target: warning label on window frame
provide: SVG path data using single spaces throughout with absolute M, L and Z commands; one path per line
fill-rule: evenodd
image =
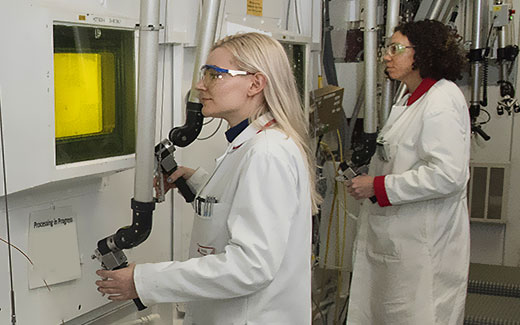
M 261 16 L 263 15 L 263 0 L 247 0 L 247 13 L 248 15 Z

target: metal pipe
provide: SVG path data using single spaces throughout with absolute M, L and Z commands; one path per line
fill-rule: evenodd
M 482 14 L 483 16 L 482 4 L 482 0 L 474 0 L 473 4 L 474 4 L 473 8 L 472 37 L 472 42 L 471 49 L 478 49 L 482 48 L 481 25 L 481 20 L 483 19 Z
M 377 10 L 377 0 L 366 0 L 365 13 L 364 47 L 365 79 L 365 105 L 364 128 L 364 133 L 375 133 L 377 130 L 376 123 L 377 125 L 376 106 L 377 99 L 376 92 L 376 81 L 377 53 L 377 24 L 376 20 Z
M 506 37 L 506 26 L 503 26 L 498 28 L 498 41 L 497 39 L 499 49 L 503 49 L 505 48 L 507 44 Z M 507 66 L 508 65 L 504 64 L 503 60 L 499 60 L 499 80 L 506 80 L 507 72 Z
M 134 200 L 141 202 L 153 202 L 153 192 L 152 187 L 154 167 L 155 123 L 158 62 L 159 16 L 160 0 L 141 0 L 140 13 L 139 36 L 138 79 L 137 131 L 136 134 L 136 161 L 134 191 Z
M 210 50 L 214 43 L 218 17 L 218 13 L 221 1 L 219 0 L 205 0 L 203 3 L 201 19 L 199 24 L 198 39 L 197 47 L 198 47 L 197 53 L 195 59 L 194 66 L 191 89 L 189 97 L 189 102 L 196 103 L 200 103 L 198 96 L 198 91 L 196 88 L 200 68 L 205 62 Z
M 400 0 L 389 0 L 387 4 L 387 16 L 386 31 L 385 35 L 386 39 L 386 44 L 388 44 L 390 39 L 393 34 L 394 28 L 398 25 L 399 21 L 399 16 Z M 385 77 L 383 85 L 382 94 L 382 109 L 381 111 L 380 122 L 382 126 L 385 123 L 389 115 L 392 105 L 393 95 L 393 86 L 394 82 L 389 78 Z
M 482 48 L 481 32 L 482 6 L 482 0 L 474 0 L 473 5 L 473 11 L 472 34 L 472 41 L 471 50 L 476 51 L 480 51 Z M 471 75 L 472 79 L 471 84 L 471 95 L 470 106 L 475 105 L 480 105 L 480 90 L 481 68 L 481 59 L 476 59 L 471 62 Z
M 199 25 L 198 36 L 198 45 L 194 65 L 192 77 L 192 83 L 188 101 L 186 104 L 186 120 L 183 126 L 173 128 L 169 133 L 168 138 L 174 146 L 180 147 L 184 147 L 192 143 L 200 133 L 203 125 L 202 106 L 198 97 L 198 92 L 196 85 L 199 79 L 199 70 L 201 66 L 206 60 L 214 41 L 220 5 L 220 0 L 207 0 L 203 2 L 201 18 Z M 189 187 L 185 185 L 178 186 L 183 196 L 188 200 L 193 196 Z M 181 177 L 178 181 L 183 184 L 184 180 Z
M 427 15 L 427 19 L 437 19 L 440 15 L 443 9 L 444 9 L 444 5 L 449 2 L 448 1 L 442 0 L 435 0 L 431 6 L 429 11 Z
M 443 11 L 443 15 L 441 18 L 440 15 L 437 19 L 442 22 L 446 24 L 449 20 L 452 13 L 453 9 L 456 5 L 458 1 L 459 0 L 448 0 L 450 1 L 446 1 L 445 9 Z

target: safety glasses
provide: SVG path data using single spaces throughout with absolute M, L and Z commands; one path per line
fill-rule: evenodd
M 213 65 L 203 65 L 200 70 L 199 79 L 203 82 L 205 86 L 209 86 L 212 82 L 218 79 L 223 79 L 224 74 L 230 75 L 231 77 L 247 75 L 252 74 L 245 71 L 226 69 Z
M 388 45 L 387 45 L 385 49 L 385 53 L 388 55 L 393 56 L 399 55 L 403 53 L 404 53 L 407 48 L 414 48 L 414 46 L 406 46 L 402 44 L 398 43 L 392 43 Z

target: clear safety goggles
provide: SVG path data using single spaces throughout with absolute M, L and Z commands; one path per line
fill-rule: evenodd
M 223 79 L 223 75 L 230 75 L 231 77 L 247 75 L 251 74 L 250 72 L 220 68 L 220 67 L 213 65 L 203 65 L 200 70 L 199 75 L 199 79 L 203 82 L 205 86 L 211 85 L 215 80 L 219 79 Z
M 414 48 L 414 46 L 406 46 L 402 44 L 398 43 L 392 43 L 388 45 L 387 45 L 385 49 L 385 53 L 390 56 L 395 56 L 404 53 L 407 48 Z

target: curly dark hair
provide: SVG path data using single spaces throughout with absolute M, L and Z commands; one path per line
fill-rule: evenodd
M 415 49 L 413 68 L 418 69 L 422 78 L 430 78 L 438 80 L 444 78 L 448 80 L 454 81 L 462 77 L 461 73 L 467 62 L 465 52 L 457 40 L 454 34 L 450 28 L 439 21 L 431 20 L 420 20 L 422 21 L 409 22 L 398 25 L 394 31 L 399 32 L 406 36 Z

